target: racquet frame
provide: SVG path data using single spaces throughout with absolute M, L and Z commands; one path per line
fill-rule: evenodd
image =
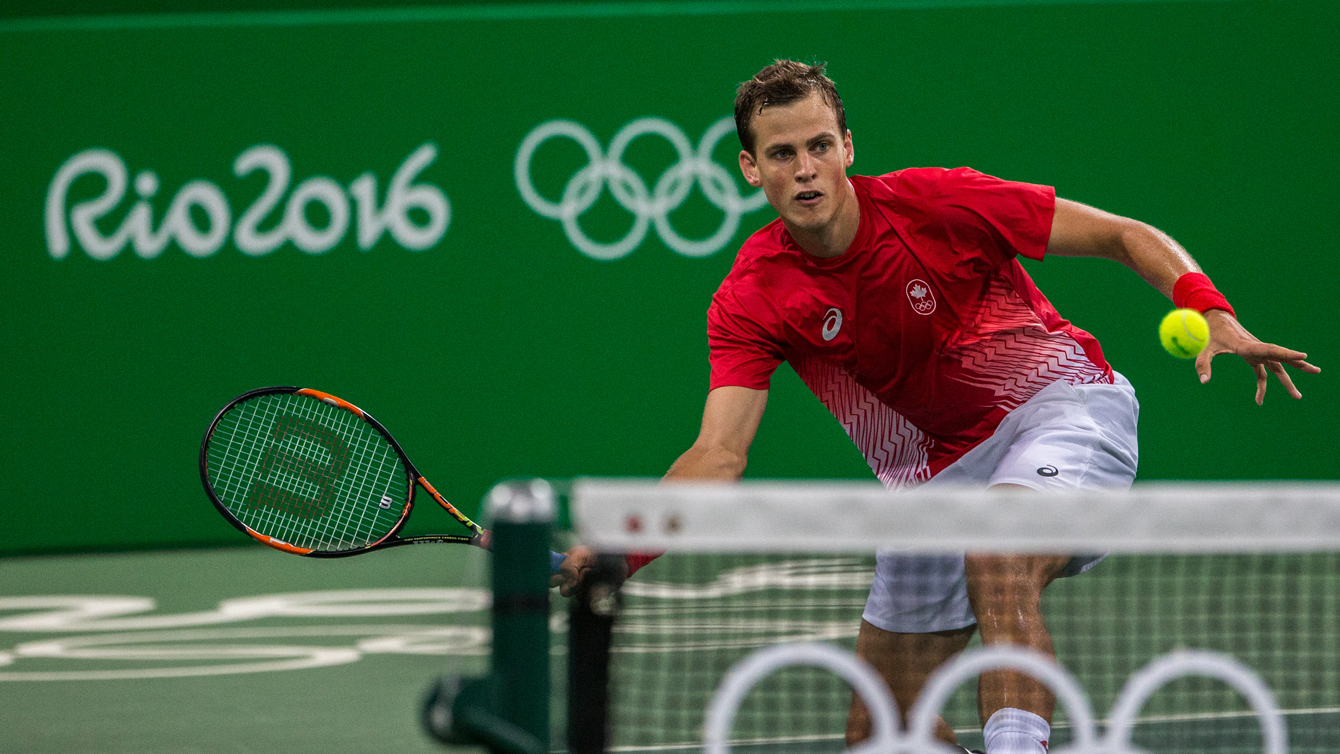
M 380 422 L 356 406 L 333 395 L 312 389 L 287 386 L 275 386 L 255 389 L 238 396 L 222 408 L 213 419 L 202 441 L 199 462 L 202 483 L 213 505 L 234 527 L 266 545 L 290 553 L 311 557 L 338 558 L 402 545 L 432 543 L 450 543 L 469 544 L 489 550 L 491 534 L 454 507 L 421 475 L 400 446 Z M 207 453 L 210 442 L 221 419 L 235 406 L 246 401 L 263 395 L 305 395 L 356 415 L 386 439 L 398 456 L 408 474 L 406 503 L 399 521 L 380 539 L 368 545 L 345 550 L 327 551 L 298 547 L 253 530 L 231 513 L 217 495 L 210 482 Z M 421 487 L 448 513 L 473 533 L 466 535 L 430 535 L 407 537 L 398 537 L 412 510 L 416 487 Z

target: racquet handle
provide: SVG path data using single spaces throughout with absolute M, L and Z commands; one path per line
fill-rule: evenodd
M 492 547 L 492 532 L 489 530 L 480 530 L 471 543 L 482 548 L 482 549 L 491 551 Z M 551 576 L 559 573 L 562 565 L 566 558 L 566 554 L 550 551 L 550 566 Z

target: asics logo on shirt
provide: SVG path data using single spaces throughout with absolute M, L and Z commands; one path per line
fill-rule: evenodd
M 827 310 L 824 321 L 822 331 L 822 336 L 825 341 L 831 341 L 838 333 L 841 328 L 843 319 L 841 311 L 834 307 Z
M 909 301 L 914 311 L 921 315 L 928 315 L 934 312 L 936 308 L 936 301 L 929 285 L 919 279 L 914 279 L 908 283 L 905 290 Z

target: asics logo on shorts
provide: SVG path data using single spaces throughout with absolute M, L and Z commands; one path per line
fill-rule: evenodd
M 645 117 L 630 122 L 614 135 L 607 154 L 588 128 L 571 120 L 551 120 L 537 126 L 522 141 L 513 167 L 517 186 L 525 203 L 543 217 L 560 221 L 570 242 L 582 253 L 597 260 L 616 260 L 629 254 L 642 243 L 653 224 L 661 241 L 679 254 L 690 257 L 707 257 L 719 251 L 732 241 L 743 214 L 752 213 L 767 204 L 762 190 L 743 197 L 732 175 L 712 159 L 712 152 L 722 138 L 735 131 L 733 118 L 726 116 L 709 127 L 695 150 L 686 135 L 676 124 L 659 117 Z M 545 141 L 561 137 L 573 140 L 585 151 L 589 163 L 568 180 L 557 203 L 540 195 L 531 178 L 531 164 L 536 151 Z M 633 226 L 622 239 L 609 243 L 595 241 L 585 234 L 578 221 L 596 202 L 607 184 L 614 201 L 634 216 Z M 711 204 L 726 214 L 717 231 L 702 239 L 685 239 L 671 226 L 669 214 L 682 205 L 696 184 Z M 650 189 L 644 178 L 621 161 L 627 148 L 637 137 L 654 134 L 663 138 L 674 148 L 679 161 L 665 170 Z
M 822 329 L 822 336 L 825 341 L 832 341 L 841 329 L 843 318 L 841 311 L 836 308 L 829 308 L 826 313 Z

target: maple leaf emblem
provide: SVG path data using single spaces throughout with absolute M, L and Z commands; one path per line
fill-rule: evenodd
M 936 308 L 935 296 L 925 281 L 918 279 L 910 280 L 905 289 L 906 294 L 914 312 L 923 316 L 932 314 Z

